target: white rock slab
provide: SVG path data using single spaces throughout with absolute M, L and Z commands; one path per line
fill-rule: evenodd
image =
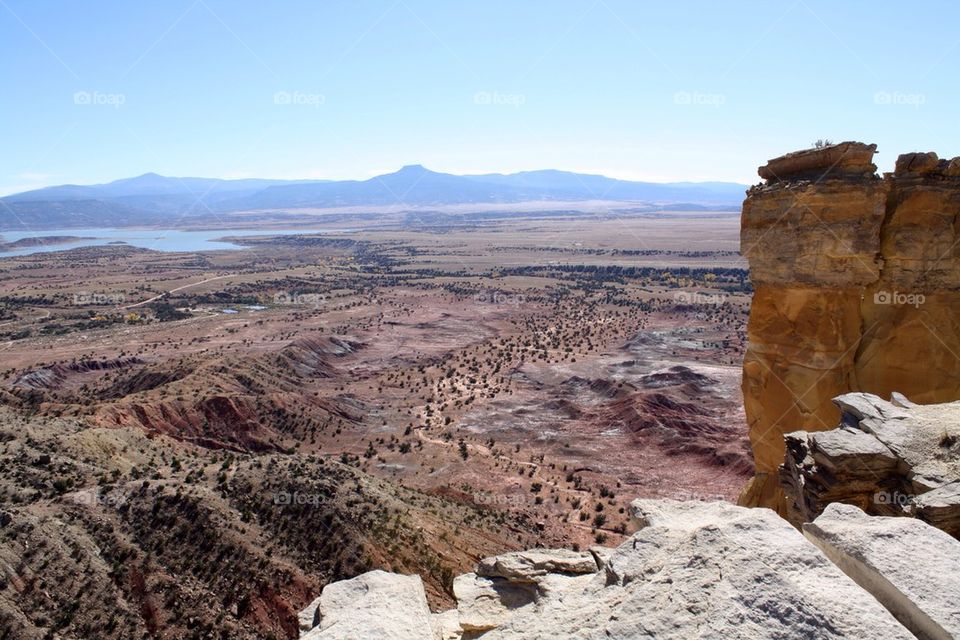
M 914 637 L 881 605 L 828 560 L 813 544 L 771 510 L 742 508 L 728 503 L 681 502 L 659 500 L 633 502 L 635 520 L 645 527 L 613 552 L 602 572 L 569 578 L 543 589 L 553 574 L 540 581 L 540 596 L 533 605 L 516 611 L 482 636 L 483 640 L 557 639 L 604 640 L 774 639 L 823 640 L 858 638 L 910 640 Z
M 919 637 L 940 640 L 960 638 L 960 542 L 944 532 L 914 518 L 868 516 L 855 506 L 833 503 L 815 521 L 804 525 L 804 533 L 832 560 L 865 589 L 871 593 L 907 627 Z
M 319 625 L 300 638 L 306 640 L 434 640 L 434 635 L 430 612 L 422 582 L 418 575 L 407 576 L 375 570 L 352 579 L 328 584 L 321 593 L 319 605 Z

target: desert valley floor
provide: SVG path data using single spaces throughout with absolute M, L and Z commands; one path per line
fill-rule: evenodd
M 523 218 L 453 225 L 356 226 L 351 232 L 238 238 L 244 249 L 183 254 L 116 245 L 0 259 L 0 413 L 0 499 L 24 514 L 0 542 L 0 555 L 15 561 L 38 620 L 56 628 L 83 622 L 109 637 L 121 637 L 139 615 L 157 628 L 189 630 L 188 619 L 214 625 L 209 609 L 222 611 L 231 633 L 289 632 L 296 608 L 328 581 L 374 568 L 421 573 L 434 605 L 449 604 L 449 581 L 485 555 L 521 548 L 618 544 L 628 530 L 627 504 L 636 497 L 735 498 L 752 471 L 739 386 L 751 283 L 738 249 L 737 213 L 676 212 L 620 216 L 601 214 Z M 93 613 L 81 605 L 90 599 L 117 603 Z M 51 596 L 43 583 L 66 582 Z

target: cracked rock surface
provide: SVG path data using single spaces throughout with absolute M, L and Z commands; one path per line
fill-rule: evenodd
M 636 500 L 632 505 L 634 520 L 640 530 L 620 546 L 606 553 L 540 549 L 484 559 L 478 572 L 455 578 L 454 587 L 458 609 L 423 617 L 426 602 L 421 590 L 400 588 L 416 577 L 387 574 L 365 583 L 365 591 L 351 584 L 360 599 L 354 603 L 339 597 L 332 599 L 342 610 L 323 605 L 327 589 L 342 590 L 341 583 L 329 584 L 321 598 L 320 627 L 306 633 L 305 638 L 343 639 L 366 637 L 461 640 L 481 638 L 488 640 L 549 638 L 606 639 L 752 639 L 915 638 L 893 615 L 792 526 L 769 509 L 749 509 L 722 502 L 680 502 L 669 500 Z M 379 625 L 380 635 L 355 635 L 369 617 Z M 397 635 L 382 626 L 387 622 L 404 625 L 406 635 Z M 338 621 L 323 626 L 325 619 Z

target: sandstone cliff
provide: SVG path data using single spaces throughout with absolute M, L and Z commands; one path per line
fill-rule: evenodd
M 878 178 L 872 160 L 876 145 L 846 142 L 832 146 L 793 153 L 771 161 L 758 172 L 766 181 L 750 190 L 742 212 L 741 252 L 748 258 L 755 290 L 748 329 L 749 343 L 743 366 L 744 400 L 757 474 L 742 494 L 740 504 L 770 506 L 785 514 L 785 505 L 776 470 L 784 459 L 784 434 L 795 430 L 814 431 L 835 428 L 840 413 L 830 400 L 849 391 L 867 391 L 887 398 L 896 390 L 922 404 L 960 399 L 960 158 L 941 160 L 933 152 L 900 155 L 894 172 Z
M 586 552 L 536 549 L 483 559 L 475 572 L 457 577 L 453 586 L 458 608 L 440 613 L 430 613 L 419 577 L 376 571 L 326 586 L 318 599 L 301 613 L 302 640 L 343 640 L 361 638 L 389 640 L 623 639 L 740 638 L 744 639 L 937 638 L 960 637 L 960 610 L 954 597 L 960 588 L 960 542 L 915 519 L 868 517 L 853 506 L 833 505 L 802 534 L 767 509 L 747 509 L 723 503 L 640 500 L 633 503 L 634 521 L 641 529 L 617 549 L 595 547 Z

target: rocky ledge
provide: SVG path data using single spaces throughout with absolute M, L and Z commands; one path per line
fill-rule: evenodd
M 770 183 L 788 180 L 821 180 L 825 177 L 868 178 L 874 177 L 877 168 L 873 161 L 873 156 L 877 149 L 877 145 L 851 141 L 793 152 L 774 159 L 758 169 L 759 176 Z
M 833 399 L 842 414 L 839 428 L 817 432 L 797 431 L 786 435 L 786 459 L 780 470 L 780 479 L 787 501 L 787 517 L 796 524 L 812 521 L 833 501 L 856 505 L 869 514 L 916 517 L 960 539 L 960 402 L 918 406 L 896 392 L 889 402 L 869 393 L 850 393 Z
M 595 547 L 588 551 L 542 550 L 516 552 L 482 560 L 475 572 L 457 577 L 452 585 L 458 608 L 440 613 L 430 613 L 419 577 L 376 571 L 329 585 L 301 615 L 303 640 L 342 640 L 366 638 L 416 640 L 495 640 L 543 638 L 613 639 L 766 638 L 792 639 L 875 638 L 893 639 L 960 637 L 960 606 L 953 597 L 960 592 L 960 542 L 918 520 L 867 516 L 854 506 L 833 505 L 802 534 L 769 509 L 749 509 L 725 503 L 636 500 L 631 506 L 638 531 L 617 549 Z

